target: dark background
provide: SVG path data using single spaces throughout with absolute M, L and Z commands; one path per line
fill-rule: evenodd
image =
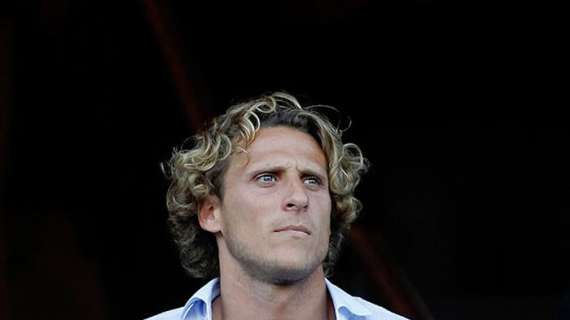
M 568 146 L 570 130 L 564 118 L 545 110 L 544 106 L 567 106 L 552 96 L 561 87 L 545 71 L 557 73 L 544 46 L 548 40 L 536 34 L 532 20 L 496 20 L 472 11 L 448 15 L 428 1 L 289 1 L 236 3 L 180 1 L 83 1 L 53 0 L 2 4 L 0 18 L 0 194 L 0 319 L 140 319 L 183 304 L 202 283 L 184 276 L 166 226 L 164 196 L 167 186 L 158 165 L 203 122 L 239 100 L 275 90 L 287 90 L 303 102 L 333 105 L 353 121 L 345 138 L 360 145 L 373 165 L 357 193 L 366 205 L 338 265 L 333 281 L 348 291 L 416 319 L 569 319 L 569 165 Z

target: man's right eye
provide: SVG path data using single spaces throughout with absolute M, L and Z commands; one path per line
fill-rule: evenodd
M 262 174 L 257 177 L 256 180 L 262 184 L 270 184 L 276 182 L 277 179 L 275 175 L 271 174 Z

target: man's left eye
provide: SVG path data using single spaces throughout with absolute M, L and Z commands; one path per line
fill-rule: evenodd
M 308 177 L 304 179 L 304 181 L 305 183 L 311 185 L 320 185 L 321 183 L 320 179 L 319 179 L 316 177 Z

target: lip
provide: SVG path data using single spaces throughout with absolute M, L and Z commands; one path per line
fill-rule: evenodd
M 302 232 L 308 235 L 312 234 L 311 233 L 309 229 L 302 225 L 289 225 L 277 229 L 273 232 L 293 231 Z

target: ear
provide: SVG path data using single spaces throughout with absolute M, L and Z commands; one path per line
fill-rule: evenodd
M 222 224 L 221 221 L 221 201 L 217 196 L 213 195 L 208 195 L 202 202 L 199 209 L 198 216 L 199 223 L 202 229 L 214 233 L 220 232 Z

